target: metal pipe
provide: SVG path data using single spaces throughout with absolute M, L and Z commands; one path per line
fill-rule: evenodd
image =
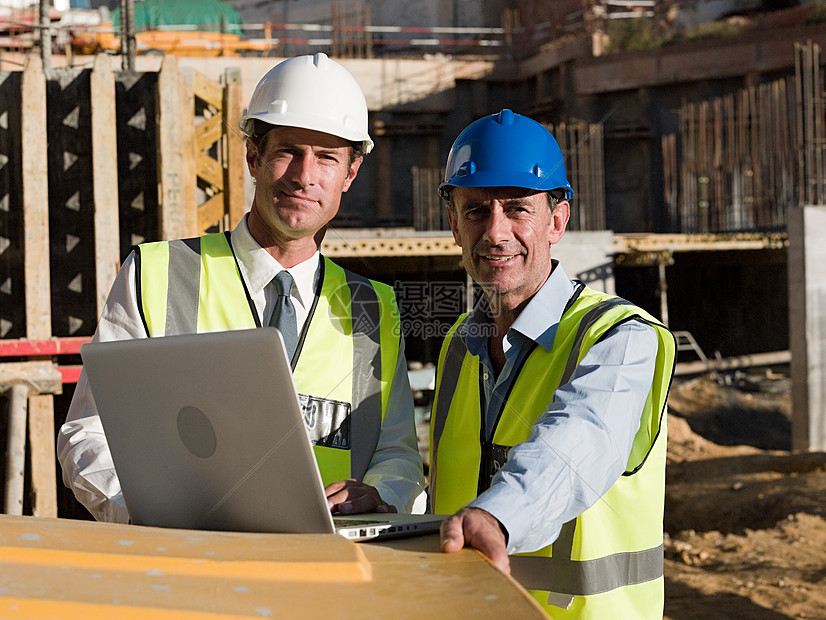
M 121 64 L 122 70 L 127 71 L 127 44 L 126 27 L 127 17 L 126 0 L 120 0 L 120 44 Z
M 10 389 L 8 430 L 7 441 L 5 494 L 4 509 L 6 514 L 13 515 L 23 515 L 23 505 L 26 437 L 27 408 L 29 393 L 29 386 L 21 381 L 12 385 Z
M 136 44 L 134 26 L 134 0 L 120 0 L 120 19 L 121 39 L 120 50 L 122 58 L 122 69 L 126 72 L 135 72 L 135 64 Z
M 134 0 L 126 0 L 126 12 L 128 20 L 126 33 L 127 41 L 127 70 L 131 72 L 135 71 L 136 42 L 135 33 Z
M 759 353 L 720 359 L 709 359 L 705 361 L 684 362 L 676 364 L 674 374 L 677 376 L 691 374 L 698 374 L 713 371 L 719 371 L 760 366 L 787 364 L 791 362 L 791 355 L 789 351 Z
M 50 0 L 40 0 L 39 5 L 40 45 L 41 58 L 44 72 L 50 71 L 52 66 L 51 57 L 51 47 L 52 43 L 51 38 Z
M 665 327 L 669 327 L 668 298 L 667 292 L 668 286 L 666 276 L 666 263 L 659 259 L 658 264 L 660 303 L 661 321 Z

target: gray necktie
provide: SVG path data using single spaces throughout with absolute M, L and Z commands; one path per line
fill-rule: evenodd
M 285 270 L 277 274 L 272 282 L 277 291 L 279 296 L 270 320 L 269 325 L 278 329 L 281 333 L 287 351 L 288 359 L 292 360 L 298 341 L 296 316 L 294 306 L 290 298 L 290 293 L 293 281 L 292 276 Z

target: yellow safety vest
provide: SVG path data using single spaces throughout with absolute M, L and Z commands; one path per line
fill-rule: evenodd
M 347 271 L 324 257 L 319 287 L 292 361 L 294 380 L 305 406 L 313 407 L 319 416 L 309 430 L 324 484 L 351 477 L 361 479 L 367 470 L 378 441 L 398 358 L 400 335 L 399 314 L 392 288 Z M 139 306 L 147 334 L 152 337 L 261 327 L 259 318 L 240 273 L 227 233 L 218 233 L 197 238 L 143 244 L 136 250 L 136 281 Z M 313 437 L 312 428 L 318 429 L 320 433 Z M 332 430 L 329 417 L 335 417 Z
M 486 486 L 494 470 L 491 460 L 506 453 L 506 448 L 529 439 L 531 427 L 553 399 L 554 390 L 568 381 L 586 352 L 613 327 L 632 318 L 654 326 L 659 343 L 654 377 L 625 473 L 600 500 L 574 520 L 564 525 L 556 542 L 536 552 L 511 556 L 512 574 L 525 586 L 554 619 L 661 619 L 663 611 L 663 519 L 666 437 L 666 401 L 674 366 L 675 342 L 671 333 L 647 313 L 623 300 L 582 287 L 562 316 L 551 352 L 538 345 L 528 356 L 507 399 L 490 444 L 481 443 L 480 359 L 468 353 L 463 332 L 467 315 L 461 316 L 447 335 L 440 354 L 431 426 L 430 493 L 433 513 L 453 513 L 469 503 Z

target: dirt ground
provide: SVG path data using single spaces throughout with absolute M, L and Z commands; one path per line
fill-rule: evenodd
M 666 620 L 729 619 L 779 620 L 789 618 L 826 619 L 826 453 L 791 453 L 789 380 L 781 374 L 751 371 L 747 374 L 676 379 L 669 398 L 668 449 L 665 525 Z

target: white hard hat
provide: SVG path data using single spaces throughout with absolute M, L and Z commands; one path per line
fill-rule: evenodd
M 365 97 L 357 81 L 345 68 L 322 53 L 289 58 L 273 67 L 259 82 L 243 115 L 237 123 L 244 135 L 251 136 L 255 119 L 271 124 L 309 129 L 337 136 L 347 140 L 362 143 L 363 154 L 369 153 L 373 146 L 373 142 L 368 134 L 368 115 Z

